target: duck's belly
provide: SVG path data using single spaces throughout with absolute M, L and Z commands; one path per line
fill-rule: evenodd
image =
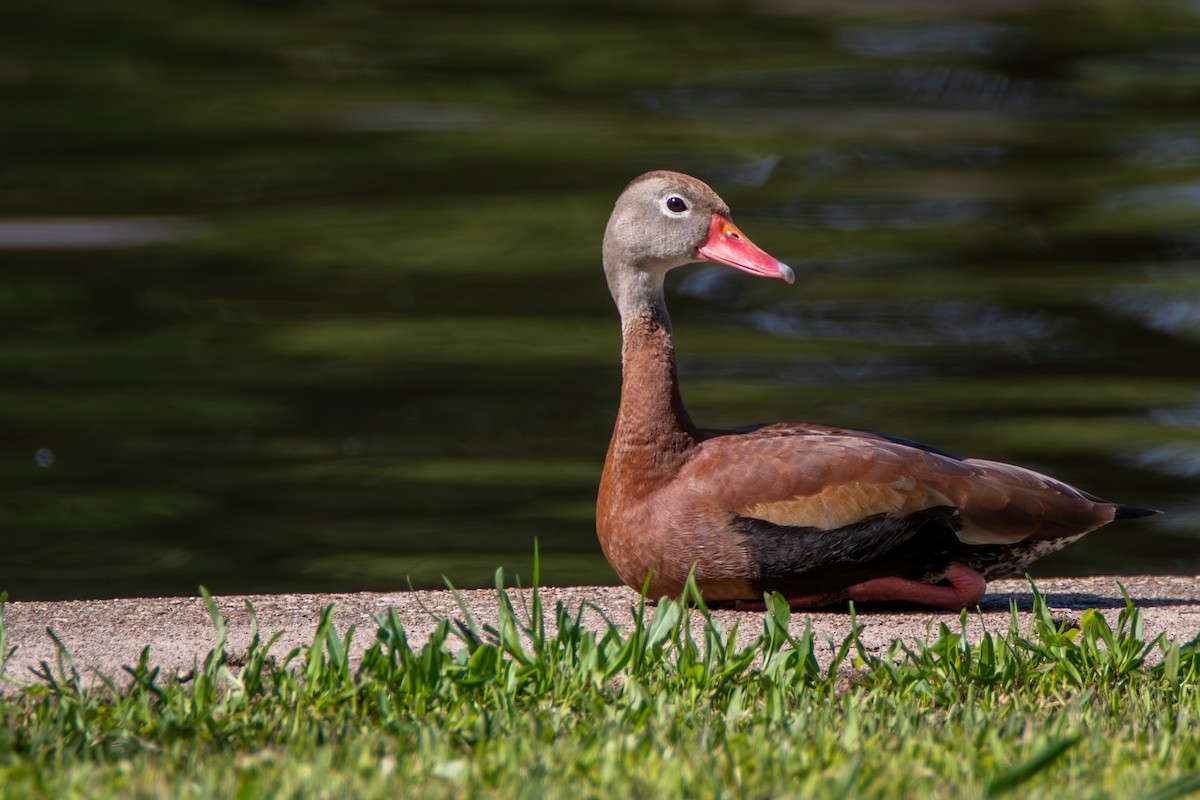
M 1021 577 L 1029 566 L 1039 559 L 1064 548 L 1086 534 L 1046 540 L 1028 540 L 1016 544 L 1000 546 L 984 546 L 965 553 L 957 560 L 980 573 L 989 581 L 1010 577 Z

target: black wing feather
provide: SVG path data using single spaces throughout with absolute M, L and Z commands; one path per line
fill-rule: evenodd
M 777 591 L 788 597 L 833 593 L 870 579 L 897 576 L 919 579 L 924 575 L 939 572 L 973 548 L 963 543 L 954 532 L 961 527 L 955 508 L 940 506 L 918 511 L 902 517 L 878 514 L 848 525 L 832 529 L 780 525 L 754 517 L 738 517 L 733 524 L 743 536 L 742 546 L 748 549 L 759 571 L 753 583 L 757 592 Z

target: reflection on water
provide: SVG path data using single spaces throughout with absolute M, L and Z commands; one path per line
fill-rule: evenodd
M 901 201 L 883 202 L 871 197 L 849 197 L 845 204 L 824 204 L 813 207 L 800 204 L 791 204 L 777 209 L 773 215 L 776 220 L 798 227 L 817 227 L 849 232 L 870 228 L 912 228 L 971 223 L 985 216 L 985 204 L 963 199 L 937 199 L 907 202 Z
M 409 585 L 487 585 L 500 564 L 528 579 L 536 539 L 546 582 L 612 582 L 592 530 L 594 493 L 615 409 L 619 379 L 617 322 L 599 268 L 599 236 L 620 187 L 646 168 L 692 171 L 719 188 L 752 238 L 798 269 L 794 288 L 710 267 L 692 267 L 669 282 L 686 399 L 697 421 L 714 426 L 798 418 L 882 430 L 956 452 L 1025 463 L 1117 500 L 1165 509 L 1163 518 L 1106 529 L 1038 565 L 1041 574 L 1199 570 L 1200 235 L 1200 17 L 1194 4 L 1005 4 L 993 10 L 914 0 L 885 5 L 782 3 L 721 9 L 722 31 L 690 4 L 571 8 L 546 4 L 479 10 L 332 4 L 178 9 L 136 0 L 52 6 L 19 0 L 0 9 L 0 258 L 0 521 L 4 534 L 0 587 L 18 598 L 236 591 L 395 589 Z
M 1140 211 L 1148 210 L 1152 211 L 1163 209 L 1174 211 L 1200 211 L 1200 183 L 1182 185 L 1158 186 L 1125 190 L 1113 193 L 1103 201 L 1106 208 L 1117 210 L 1136 209 Z
M 1164 333 L 1196 339 L 1200 339 L 1200 263 L 1198 263 L 1193 278 L 1167 282 L 1161 285 L 1126 286 L 1105 295 L 1100 303 L 1115 313 L 1135 319 L 1147 327 Z M 1195 286 L 1191 290 L 1179 285 L 1187 283 Z
M 463 106 L 420 104 L 397 104 L 385 106 L 357 108 L 340 113 L 336 119 L 336 127 L 349 131 L 374 132 L 430 131 L 461 131 L 476 130 L 485 131 L 496 127 L 498 120 L 480 109 Z
M 941 23 L 929 25 L 896 25 L 885 27 L 859 26 L 841 28 L 835 31 L 836 44 L 857 55 L 871 57 L 900 57 L 918 55 L 969 53 L 984 55 L 993 55 L 1005 38 L 1017 33 L 1000 25 L 981 23 Z
M 36 219 L 0 219 L 0 249 L 67 249 L 123 247 L 170 242 L 195 234 L 195 226 L 177 219 L 132 218 L 116 219 Z
M 682 81 L 666 90 L 639 95 L 646 106 L 658 111 L 686 117 L 726 117 L 752 110 L 769 114 L 769 120 L 783 120 L 802 117 L 810 106 L 886 108 L 911 110 L 1000 111 L 1010 114 L 1066 115 L 1097 108 L 1098 104 L 1062 85 L 961 68 L 916 66 L 900 67 L 865 65 L 827 67 L 781 72 L 769 72 Z
M 825 340 L 841 339 L 929 346 L 997 342 L 1020 344 L 1046 338 L 1068 323 L 1064 320 L 1051 320 L 1041 315 L 1012 313 L 997 307 L 979 306 L 958 302 L 941 302 L 929 304 L 859 304 L 807 303 L 789 304 L 782 312 L 765 311 L 750 313 L 748 322 L 774 335 Z
M 1176 167 L 1200 164 L 1200 128 L 1190 126 L 1171 126 L 1150 132 L 1132 139 L 1122 148 L 1123 154 L 1135 164 L 1154 167 Z
M 1200 446 L 1181 444 L 1179 445 L 1165 445 L 1134 454 L 1129 459 L 1139 467 L 1151 468 L 1167 474 L 1190 478 L 1200 476 Z

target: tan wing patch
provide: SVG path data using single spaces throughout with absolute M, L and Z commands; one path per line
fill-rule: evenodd
M 738 511 L 743 515 L 765 520 L 780 525 L 829 529 L 846 526 L 881 513 L 898 517 L 936 506 L 956 506 L 947 494 L 906 474 L 886 484 L 878 484 L 854 482 L 830 485 L 813 494 L 780 501 L 759 503 Z

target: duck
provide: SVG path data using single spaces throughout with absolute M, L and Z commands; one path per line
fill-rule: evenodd
M 1023 572 L 1030 563 L 1111 522 L 1159 513 L 1151 509 L 1111 503 L 1039 472 L 1012 464 L 959 456 L 905 439 L 861 429 L 797 422 L 752 425 L 730 431 L 699 428 L 682 401 L 672 329 L 663 294 L 667 272 L 694 262 L 716 262 L 755 276 L 795 282 L 795 271 L 754 244 L 733 222 L 729 207 L 704 181 L 678 172 L 652 171 L 635 178 L 618 197 L 604 232 L 602 255 L 607 283 L 620 316 L 622 373 L 619 407 L 598 490 L 596 528 L 602 551 L 620 580 L 651 598 L 682 595 L 690 575 L 709 606 L 761 609 L 767 595 L 778 591 L 792 608 L 819 608 L 851 601 L 901 603 L 956 611 L 981 601 L 991 580 Z

